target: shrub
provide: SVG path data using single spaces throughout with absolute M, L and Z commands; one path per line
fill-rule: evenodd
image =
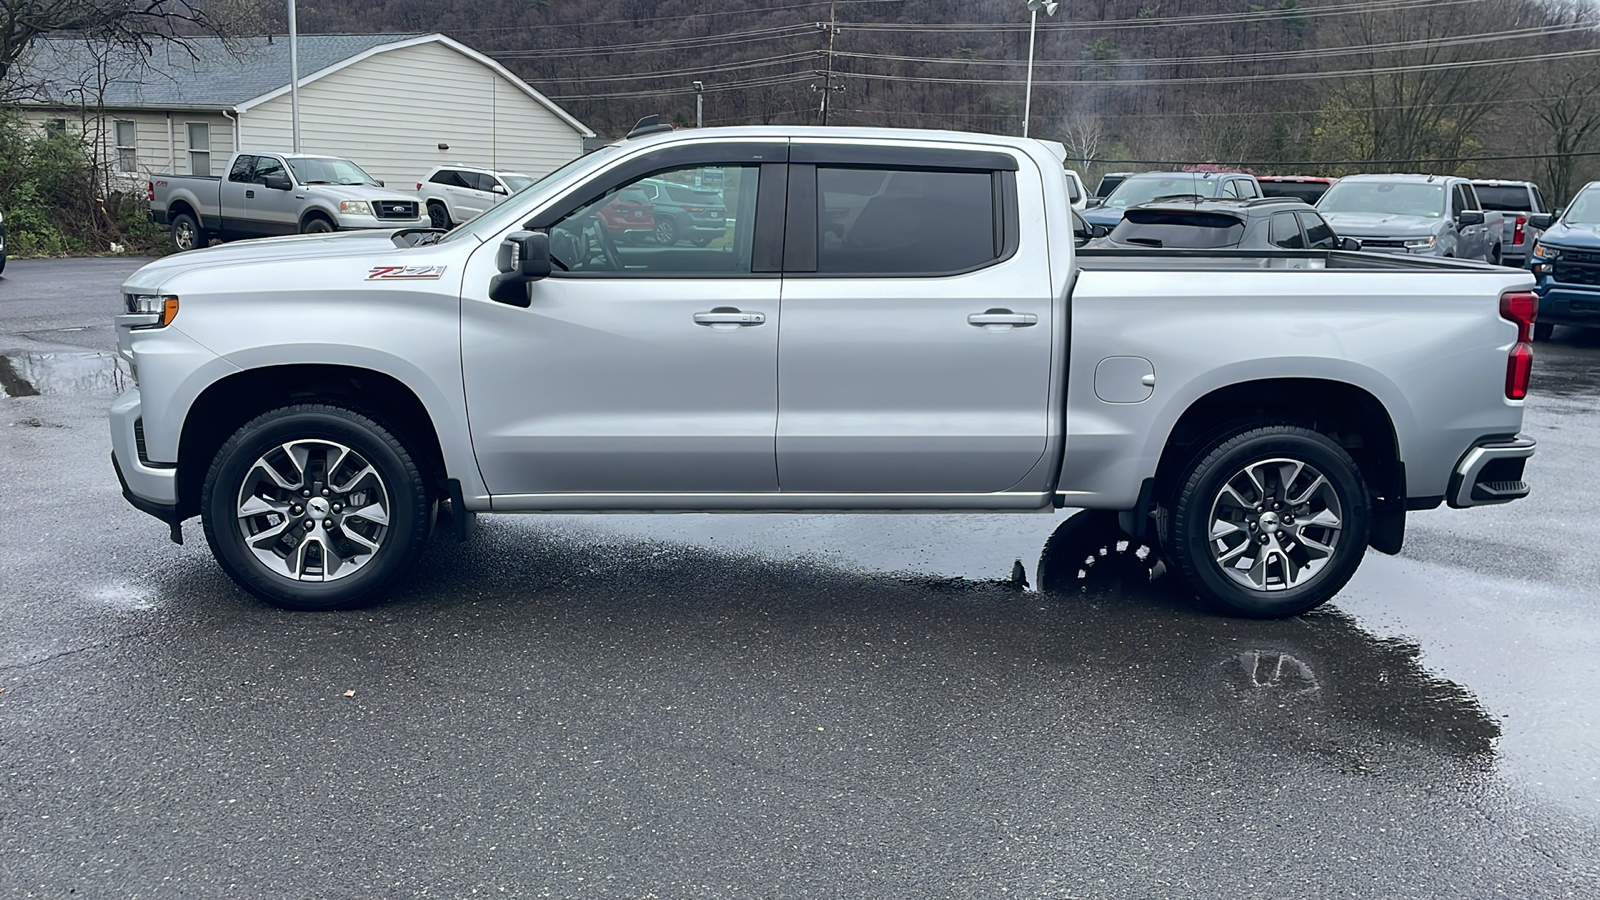
M 160 246 L 162 236 L 147 222 L 142 197 L 107 191 L 82 135 L 40 129 L 14 117 L 0 116 L 0 204 L 5 216 L 9 254 L 15 256 L 50 256 L 105 252 L 114 242 L 132 251 L 146 251 Z

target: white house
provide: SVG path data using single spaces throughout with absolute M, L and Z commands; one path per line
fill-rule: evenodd
M 301 35 L 299 39 L 301 150 L 349 157 L 392 186 L 407 188 L 442 163 L 482 166 L 541 176 L 579 155 L 594 132 L 490 58 L 440 34 L 371 34 L 367 35 Z M 223 42 L 215 38 L 156 43 L 150 56 L 138 59 L 77 38 L 36 39 L 6 85 L 12 110 L 44 127 L 80 129 L 103 144 L 103 157 L 118 175 L 134 182 L 156 172 L 221 175 L 235 149 L 288 150 L 292 149 L 289 47 L 286 37 L 259 37 Z

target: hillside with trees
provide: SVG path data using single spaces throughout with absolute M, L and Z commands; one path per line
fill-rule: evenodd
M 1079 0 L 1038 23 L 1031 134 L 1062 141 L 1087 169 L 1167 160 L 1250 165 L 1254 170 L 1337 174 L 1360 170 L 1416 170 L 1537 179 L 1562 198 L 1599 170 L 1600 118 L 1600 45 L 1595 4 L 1581 0 Z M 641 116 L 656 112 L 683 125 L 694 122 L 693 80 L 705 82 L 705 124 L 823 123 L 823 96 L 831 97 L 827 124 L 877 124 L 1018 133 L 1021 126 L 1029 18 L 1023 0 L 836 0 L 832 3 L 663 0 L 301 0 L 298 17 L 304 31 L 442 31 L 494 57 L 605 135 L 618 135 Z

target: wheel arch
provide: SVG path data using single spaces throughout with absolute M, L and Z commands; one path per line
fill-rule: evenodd
M 299 218 L 298 224 L 299 230 L 303 233 L 309 222 L 318 219 L 327 220 L 337 231 L 338 227 L 337 215 L 322 206 L 314 206 L 304 211 Z
M 206 223 L 196 207 L 186 199 L 178 198 L 169 201 L 167 212 L 169 224 L 173 217 L 186 214 L 192 217 L 203 231 Z
M 1406 493 L 1405 474 L 1399 431 L 1390 408 L 1372 390 L 1346 381 L 1313 377 L 1270 377 L 1238 382 L 1212 389 L 1191 401 L 1167 431 L 1156 468 L 1153 495 L 1155 502 L 1165 504 L 1188 467 L 1213 444 L 1233 434 L 1265 423 L 1297 424 L 1327 436 L 1351 455 L 1367 484 L 1371 496 L 1373 523 L 1371 546 L 1384 552 L 1397 553 L 1403 540 Z
M 202 485 L 213 458 L 224 442 L 245 423 L 271 409 L 298 402 L 329 402 L 352 407 L 384 424 L 413 452 L 431 488 L 441 491 L 449 472 L 436 421 L 418 394 L 398 378 L 372 369 L 340 364 L 307 363 L 244 369 L 209 384 L 190 405 L 179 438 L 177 462 L 177 496 L 179 516 L 198 515 Z

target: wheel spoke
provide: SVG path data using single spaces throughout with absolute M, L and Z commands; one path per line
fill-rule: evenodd
M 1316 526 L 1333 530 L 1338 530 L 1342 528 L 1342 523 L 1338 515 L 1332 509 L 1323 509 L 1310 518 L 1299 522 L 1300 527 Z
M 1331 480 L 1305 460 L 1282 457 L 1255 461 L 1241 467 L 1218 487 L 1211 509 L 1210 541 L 1213 561 L 1227 577 L 1250 591 L 1273 592 L 1300 586 L 1319 576 L 1337 551 L 1342 529 L 1342 507 Z M 1243 492 L 1254 491 L 1260 499 L 1247 499 Z M 1284 501 L 1288 508 L 1278 507 L 1273 501 Z
M 379 525 L 389 525 L 389 517 L 387 511 L 379 503 L 373 502 L 358 509 L 349 511 L 346 517 L 358 517 Z
M 369 540 L 354 529 L 347 527 L 341 527 L 341 534 L 348 539 L 366 549 L 367 553 L 375 553 L 378 549 L 379 545 L 375 542 Z
M 252 535 L 247 535 L 246 540 L 251 547 L 257 550 L 266 550 L 278 542 L 283 534 L 294 524 L 293 520 L 286 518 L 279 525 L 273 526 Z
M 280 576 L 297 581 L 329 581 L 349 576 L 371 561 L 381 550 L 390 524 L 387 488 L 380 473 L 351 447 L 332 440 L 318 438 L 288 441 L 269 449 L 248 468 L 239 489 L 236 514 L 242 539 L 262 566 Z M 358 502 L 341 514 L 331 512 L 329 505 L 348 502 L 353 489 Z M 314 478 L 326 488 L 317 498 L 305 492 Z M 342 523 L 354 516 L 364 521 L 360 532 Z M 341 483 L 333 483 L 346 468 L 356 470 Z
M 1231 521 L 1220 519 L 1214 521 L 1211 533 L 1211 539 L 1216 540 L 1231 534 L 1237 533 L 1243 530 L 1239 525 Z
M 1306 490 L 1296 497 L 1286 500 L 1290 505 L 1296 506 L 1310 502 L 1314 495 L 1322 488 L 1330 484 L 1324 476 L 1318 475 Z
M 287 519 L 289 515 L 290 502 L 284 501 L 279 502 L 269 500 L 258 495 L 252 495 L 239 506 L 237 514 L 240 518 L 245 518 L 269 514 L 276 514 Z

